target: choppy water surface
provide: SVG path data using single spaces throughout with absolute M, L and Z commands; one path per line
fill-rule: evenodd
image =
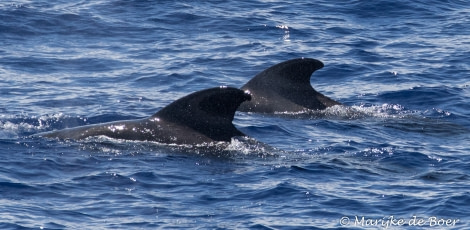
M 470 64 L 470 5 L 464 1 L 243 1 L 239 2 L 211 1 L 54 1 L 35 0 L 0 3 L 0 224 L 2 229 L 102 229 L 177 228 L 264 229 L 409 228 L 462 229 L 470 227 L 470 177 L 470 121 Z M 318 91 L 347 105 L 309 114 L 267 116 L 237 112 L 234 122 L 237 127 L 252 138 L 237 138 L 228 146 L 212 149 L 116 140 L 101 137 L 78 141 L 63 141 L 32 138 L 31 134 L 88 124 L 149 116 L 176 99 L 195 91 L 222 85 L 240 87 L 257 73 L 274 64 L 298 57 L 317 58 L 326 65 L 312 76 L 312 84 Z

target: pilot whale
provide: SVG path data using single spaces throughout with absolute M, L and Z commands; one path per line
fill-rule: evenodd
M 232 122 L 237 108 L 242 102 L 251 100 L 251 95 L 237 88 L 225 87 L 217 87 L 196 92 L 181 98 L 173 102 L 162 109 L 149 118 L 134 120 L 117 121 L 113 122 L 78 127 L 38 134 L 40 136 L 49 138 L 70 139 L 78 140 L 93 136 L 106 136 L 112 138 L 130 140 L 151 141 L 170 144 L 188 144 L 192 145 L 213 142 L 230 142 L 232 137 L 245 135 L 234 126 Z
M 243 102 L 238 108 L 238 111 L 246 112 L 263 113 L 303 112 L 310 110 L 322 110 L 328 107 L 342 104 L 318 92 L 310 85 L 310 78 L 314 71 L 320 69 L 324 66 L 322 62 L 318 60 L 309 58 L 299 58 L 286 61 L 275 65 L 259 73 L 244 85 L 241 89 L 250 93 L 253 100 Z

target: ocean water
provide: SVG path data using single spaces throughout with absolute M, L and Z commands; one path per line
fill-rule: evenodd
M 470 61 L 470 4 L 466 1 L 415 1 L 393 0 L 365 1 L 283 1 L 269 0 L 221 1 L 72 1 L 14 0 L 0 2 L 0 229 L 157 229 L 161 228 L 238 229 L 470 229 Z M 316 90 L 346 105 L 310 114 L 281 114 L 273 116 L 237 112 L 233 124 L 252 138 L 235 138 L 226 149 L 209 152 L 202 148 L 108 139 L 101 137 L 78 141 L 64 141 L 31 137 L 32 134 L 88 124 L 147 117 L 178 98 L 196 91 L 222 85 L 240 87 L 259 72 L 277 63 L 299 57 L 317 58 L 326 66 L 313 74 L 311 82 Z

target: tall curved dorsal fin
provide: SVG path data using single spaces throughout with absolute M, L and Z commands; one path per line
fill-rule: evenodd
M 199 132 L 216 141 L 230 141 L 233 136 L 245 136 L 233 124 L 234 115 L 239 105 L 245 101 L 251 100 L 251 95 L 239 89 L 230 87 L 217 87 L 196 92 L 179 99 L 165 107 L 152 116 L 160 119 L 189 127 L 198 132 Z
M 244 103 L 239 107 L 239 111 L 268 113 L 279 112 L 296 112 L 303 111 L 307 109 L 316 110 L 325 109 L 326 107 L 341 104 L 333 100 L 314 90 L 310 83 L 310 78 L 314 71 L 320 69 L 324 66 L 322 62 L 315 59 L 307 58 L 299 58 L 283 62 L 275 65 L 265 70 L 258 74 L 243 86 L 241 90 L 248 90 L 252 94 L 253 100 Z
M 248 82 L 245 86 L 262 83 L 263 84 L 276 84 L 288 82 L 295 85 L 302 87 L 306 85 L 310 85 L 310 79 L 313 72 L 324 67 L 324 64 L 320 61 L 315 59 L 305 58 L 298 58 L 279 63 L 265 70 L 258 74 Z

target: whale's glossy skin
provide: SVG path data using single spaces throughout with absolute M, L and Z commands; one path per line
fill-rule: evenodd
M 85 126 L 38 134 L 38 136 L 51 138 L 70 139 L 83 139 L 92 136 L 106 136 L 112 138 L 130 140 L 151 141 L 163 143 L 188 144 L 199 144 L 211 142 L 229 142 L 233 136 L 246 136 L 236 128 L 232 123 L 237 107 L 243 102 L 251 99 L 250 95 L 239 89 L 227 87 L 219 87 L 204 90 L 193 93 L 175 101 L 162 109 L 151 117 L 143 119 L 121 121 Z
M 299 58 L 283 62 L 275 65 L 261 72 L 240 88 L 249 92 L 252 96 L 252 100 L 243 102 L 237 110 L 244 112 L 266 113 L 287 112 L 301 112 L 309 110 L 322 110 L 328 107 L 342 104 L 333 100 L 314 90 L 310 83 L 310 78 L 314 71 L 320 69 L 324 66 L 322 62 L 315 59 L 305 58 Z

